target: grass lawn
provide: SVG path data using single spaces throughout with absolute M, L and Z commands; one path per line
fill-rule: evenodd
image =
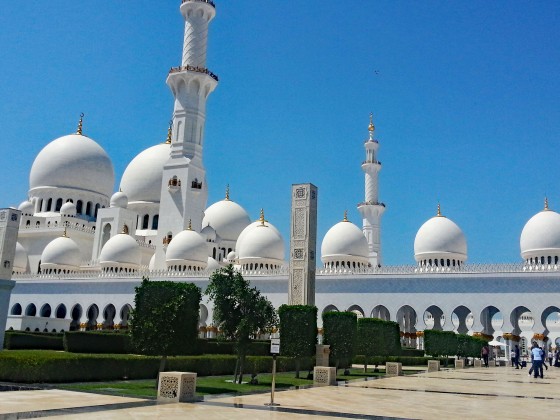
M 64 384 L 56 385 L 57 388 L 78 391 L 94 392 L 122 396 L 153 398 L 157 396 L 155 380 L 141 380 L 98 382 Z M 232 376 L 221 376 L 197 377 L 197 395 L 234 394 L 240 394 L 271 391 L 272 374 L 258 374 L 259 385 L 241 384 L 235 384 L 231 382 Z M 287 389 L 295 386 L 312 385 L 314 380 L 305 379 L 307 371 L 299 373 L 302 378 L 295 378 L 295 372 L 277 373 L 276 378 L 276 390 Z M 343 375 L 343 370 L 339 370 L 340 375 L 336 378 L 340 381 L 362 379 L 370 377 L 384 376 L 384 373 L 377 373 L 369 372 L 364 374 L 362 369 L 350 369 L 350 375 Z M 249 381 L 252 376 L 244 374 L 244 381 Z

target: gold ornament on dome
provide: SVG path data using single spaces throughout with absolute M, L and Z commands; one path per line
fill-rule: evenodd
M 169 124 L 168 128 L 167 137 L 165 143 L 166 144 L 171 144 L 172 136 L 172 127 L 173 121 L 170 121 Z
M 76 134 L 79 135 L 83 135 L 82 133 L 83 123 L 83 119 L 84 115 L 83 111 L 80 115 L 80 119 L 79 120 L 77 129 Z
M 229 184 L 227 184 L 226 189 L 225 199 L 226 201 L 230 201 L 230 188 Z
M 370 123 L 369 121 L 368 131 L 373 132 L 375 129 L 375 127 L 373 123 L 373 113 L 370 113 Z

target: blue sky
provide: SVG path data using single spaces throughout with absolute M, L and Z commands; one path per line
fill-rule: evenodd
M 223 197 L 226 183 L 231 185 L 231 196 L 256 220 L 262 206 L 268 219 L 289 239 L 290 184 L 310 181 L 319 187 L 319 245 L 328 228 L 342 219 L 345 208 L 351 221 L 362 225 L 355 205 L 364 199 L 362 168 L 369 112 L 373 111 L 383 168 L 380 175 L 380 199 L 388 205 L 382 223 L 382 242 L 385 264 L 413 263 L 413 240 L 420 225 L 434 214 L 439 200 L 444 214 L 456 222 L 467 235 L 470 262 L 519 262 L 519 235 L 526 220 L 542 209 L 545 193 L 552 209 L 560 209 L 560 171 L 558 162 L 560 107 L 560 2 L 419 2 L 350 0 L 343 2 L 217 0 L 217 15 L 210 28 L 208 67 L 220 76 L 220 83 L 208 101 L 204 156 L 209 187 L 209 205 Z M 0 134 L 1 206 L 17 205 L 26 198 L 29 171 L 36 155 L 50 140 L 74 131 L 80 111 L 86 113 L 83 132 L 100 143 L 112 158 L 118 183 L 127 163 L 142 150 L 164 140 L 174 101 L 165 81 L 169 68 L 180 64 L 183 26 L 178 0 L 94 1 L 4 2 L 0 19 Z

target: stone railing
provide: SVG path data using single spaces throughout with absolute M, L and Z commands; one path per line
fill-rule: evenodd
M 202 67 L 188 65 L 184 66 L 173 67 L 170 69 L 169 74 L 177 73 L 183 71 L 191 71 L 205 74 L 209 76 L 215 80 L 215 81 L 219 81 L 219 80 L 218 76 L 206 68 Z
M 52 230 L 56 229 L 61 231 L 65 228 L 71 230 L 93 234 L 95 233 L 95 227 L 93 226 L 91 227 L 79 222 L 76 223 L 68 221 L 64 221 L 59 224 L 55 224 L 51 222 L 50 226 L 48 223 L 42 222 L 38 225 L 34 224 L 20 226 L 20 230 L 35 230 L 39 231 L 46 230 Z
M 216 8 L 215 3 L 213 1 L 209 0 L 182 0 L 182 4 L 189 2 L 199 2 L 206 3 L 210 5 L 215 8 Z

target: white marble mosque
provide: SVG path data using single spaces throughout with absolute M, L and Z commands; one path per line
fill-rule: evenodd
M 175 98 L 173 117 L 166 141 L 142 151 L 131 161 L 121 177 L 118 191 L 114 192 L 115 176 L 111 159 L 97 142 L 85 135 L 81 118 L 75 133 L 56 138 L 42 149 L 31 166 L 28 198 L 18 207 L 21 212 L 12 277 L 16 284 L 9 299 L 7 329 L 43 331 L 126 328 L 134 297 L 134 289 L 145 275 L 151 279 L 192 282 L 205 289 L 210 274 L 218 268 L 232 263 L 277 306 L 287 302 L 289 260 L 286 256 L 284 238 L 263 213 L 258 221 L 252 221 L 241 205 L 232 200 L 228 187 L 222 200 L 207 207 L 208 188 L 203 161 L 205 112 L 206 100 L 218 84 L 218 77 L 208 70 L 206 60 L 208 25 L 215 16 L 215 4 L 208 0 L 183 0 L 179 8 L 186 22 L 182 63 L 167 74 L 167 83 Z M 558 315 L 560 311 L 560 214 L 550 209 L 546 200 L 542 210 L 529 219 L 520 235 L 520 262 L 516 264 L 467 264 L 467 242 L 461 228 L 439 210 L 419 228 L 414 244 L 416 266 L 383 266 L 380 238 L 381 217 L 386 207 L 378 198 L 379 146 L 371 116 L 365 143 L 365 160 L 360 164 L 365 174 L 365 199 L 357 207 L 363 219 L 360 227 L 344 218 L 327 232 L 322 241 L 320 256 L 323 266 L 316 271 L 316 303 L 320 313 L 329 310 L 351 310 L 364 317 L 374 316 L 399 322 L 405 344 L 421 347 L 423 329 L 434 328 L 472 334 L 487 334 L 504 341 L 521 341 L 522 346 L 532 339 L 553 343 L 560 342 Z M 217 330 L 212 324 L 212 304 L 204 299 L 200 319 L 201 335 L 214 336 Z

